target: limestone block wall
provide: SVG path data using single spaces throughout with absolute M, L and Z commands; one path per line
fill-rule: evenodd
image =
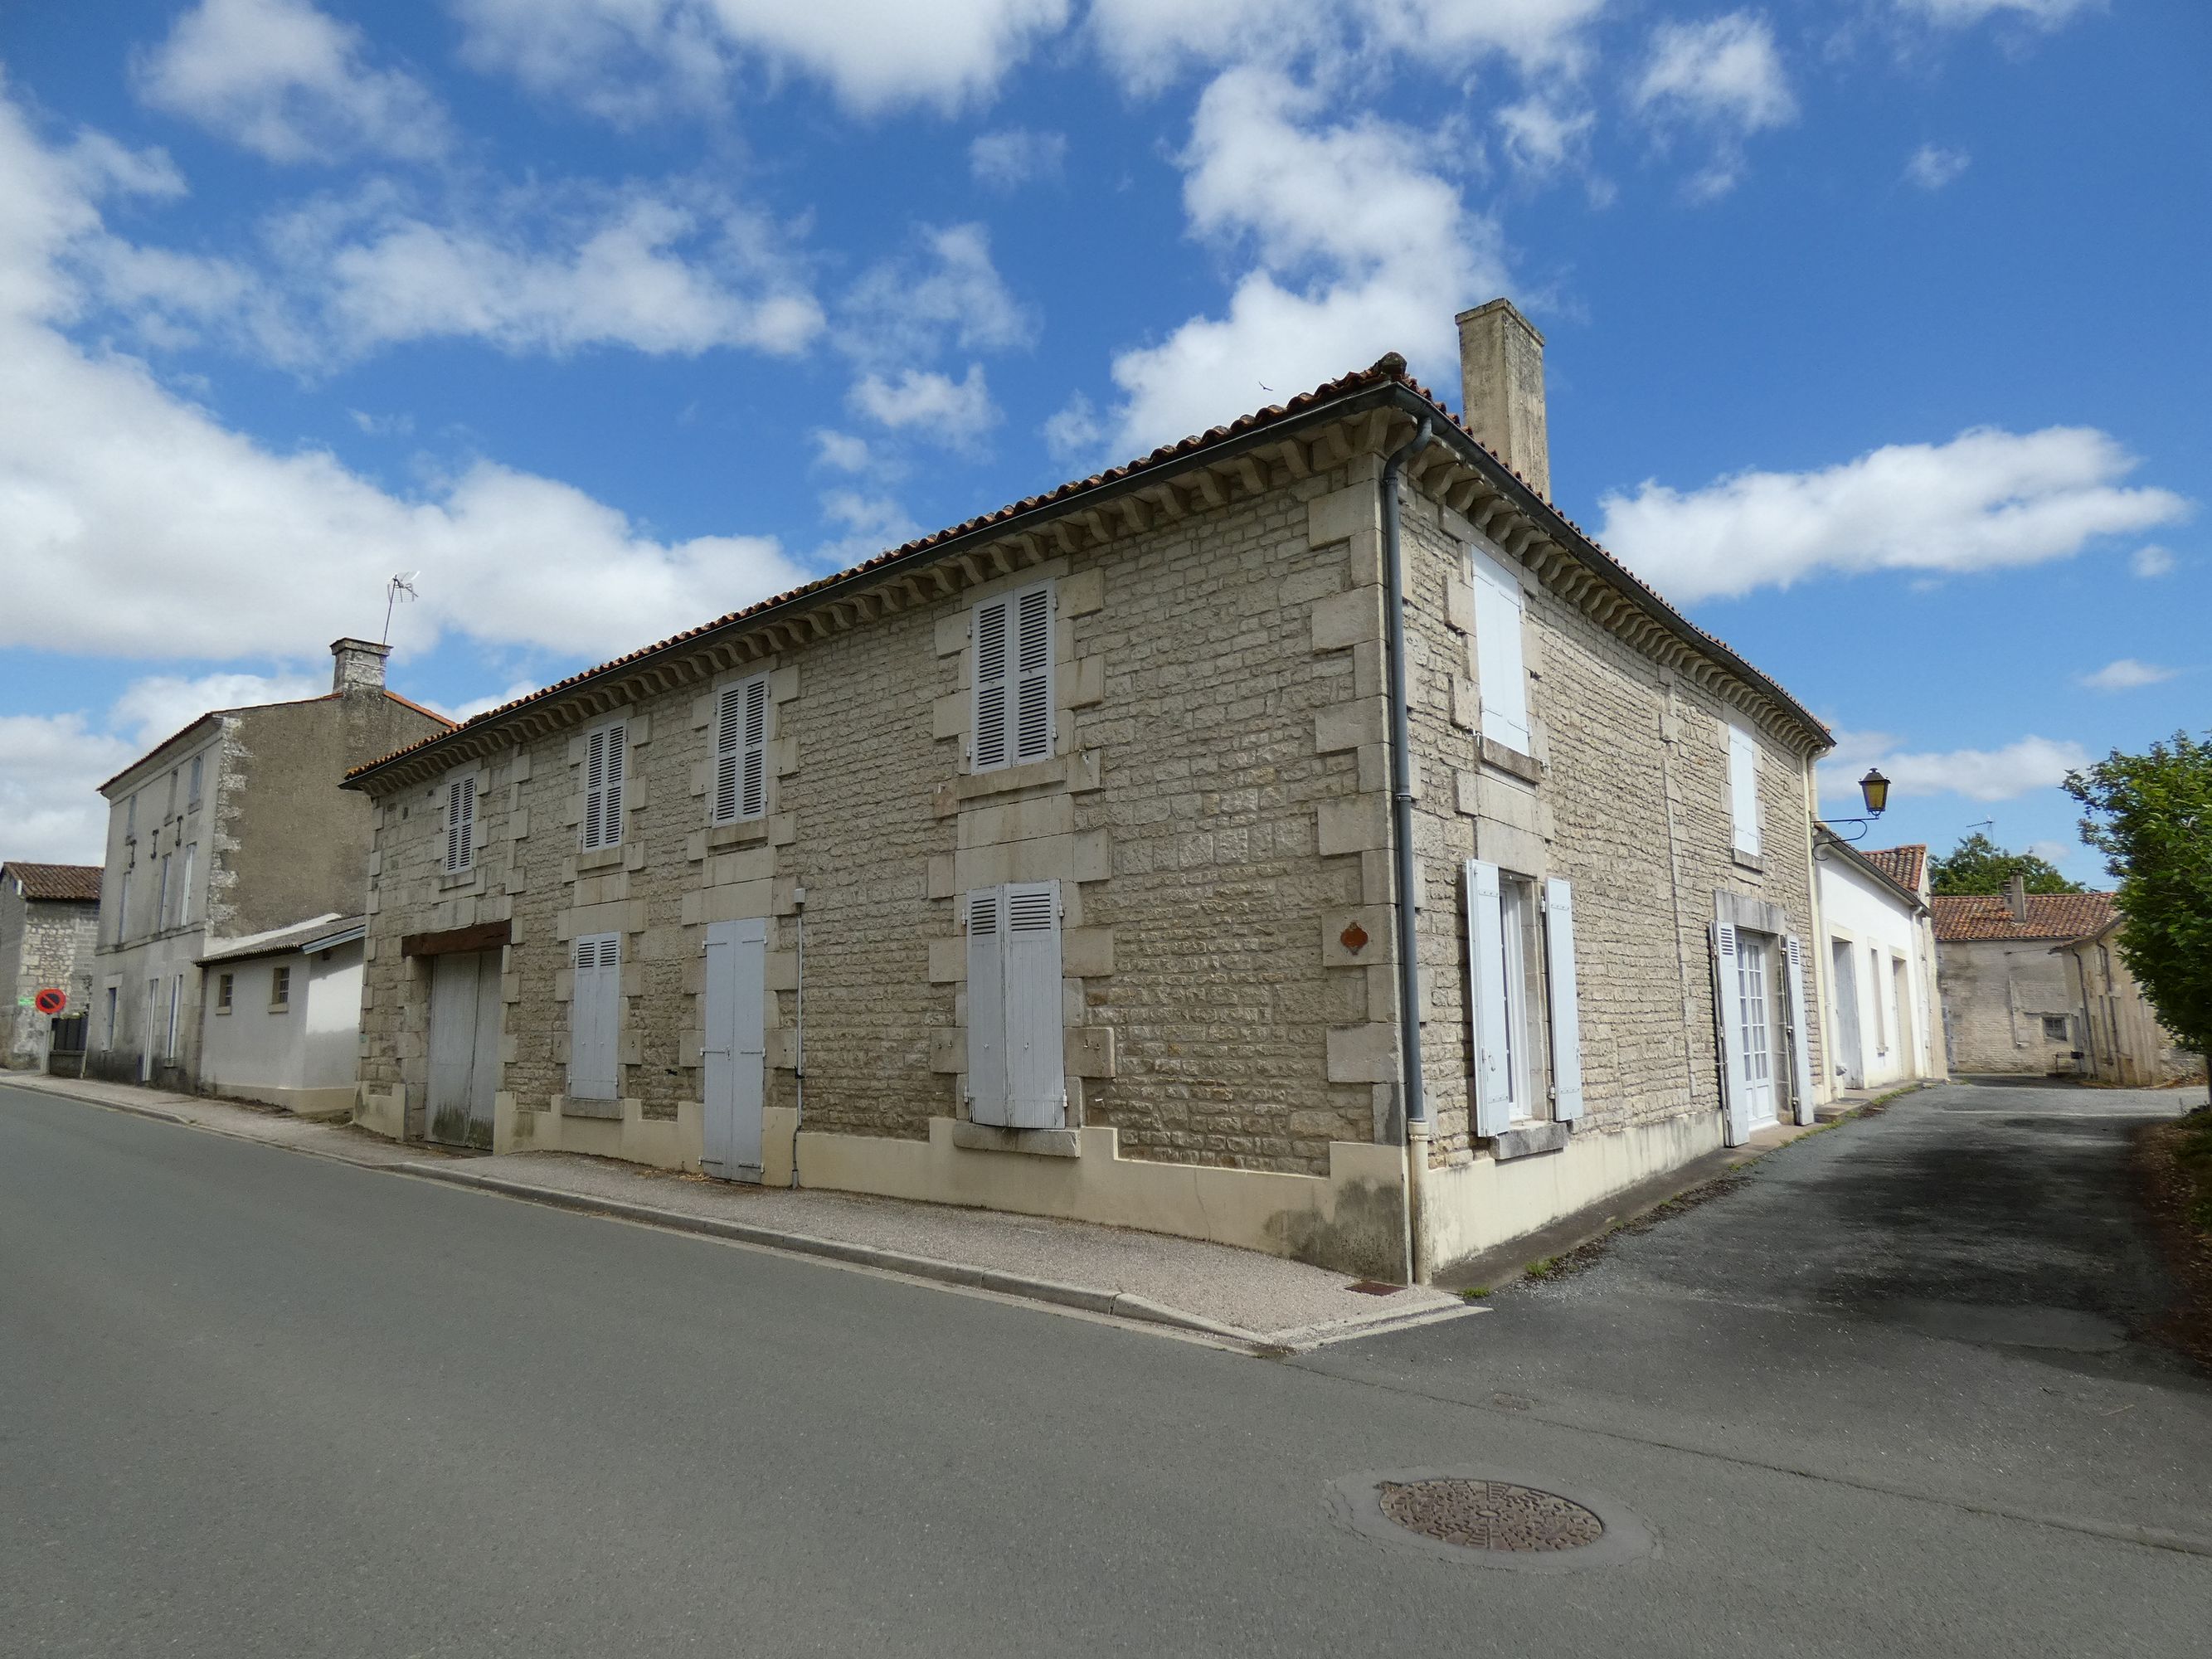
M 35 1070 L 44 1066 L 48 1047 L 49 1019 L 23 1001 L 46 988 L 59 988 L 68 993 L 68 1014 L 85 1013 L 91 1000 L 90 961 L 97 931 L 97 905 L 33 899 L 16 892 L 14 882 L 0 882 L 0 1067 Z
M 1966 1073 L 2070 1074 L 2083 1069 L 2072 1053 L 2085 1049 L 2079 1000 L 2063 955 L 2054 953 L 2055 939 L 1939 941 L 1939 987 L 1952 1070 Z M 2045 1030 L 2045 1019 L 2063 1021 L 2063 1035 Z

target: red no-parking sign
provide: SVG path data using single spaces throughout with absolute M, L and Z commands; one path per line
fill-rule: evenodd
M 50 1015 L 60 1013 L 66 1006 L 67 996 L 64 990 L 55 988 L 41 988 L 36 994 L 34 1006 L 38 1013 Z

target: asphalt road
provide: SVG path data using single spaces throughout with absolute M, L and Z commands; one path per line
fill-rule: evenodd
M 1495 1313 L 1282 1362 L 306 1158 L 46 1097 L 0 1089 L 0 1650 L 10 1655 L 1243 1654 L 2203 1654 L 2212 1609 L 2212 1387 L 2139 1338 L 2163 1287 L 2124 1205 L 2124 1113 L 2176 1108 L 2176 1098 L 1949 1089 L 1775 1154 L 1736 1191 L 1620 1243 L 1589 1272 L 1497 1297 Z M 1332 1518 L 1328 1483 L 1359 1470 L 1479 1467 L 1607 1495 L 1659 1535 L 1656 1557 L 1563 1577 L 1487 1570 L 1369 1542 Z

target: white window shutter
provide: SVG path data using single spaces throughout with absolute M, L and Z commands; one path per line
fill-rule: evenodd
M 1053 751 L 1052 589 L 1048 584 L 1014 595 L 1016 676 L 1013 761 L 1024 762 L 1048 757 Z
M 462 872 L 472 867 L 476 796 L 476 780 L 473 774 L 449 782 L 447 808 L 446 870 L 450 873 Z
M 626 753 L 626 726 L 617 722 L 605 728 L 605 782 L 600 845 L 609 847 L 619 844 L 623 838 L 623 813 Z
M 1470 1018 L 1473 1036 L 1475 1134 L 1492 1137 L 1510 1128 L 1513 1107 L 1510 1087 L 1511 1061 L 1504 957 L 1500 875 L 1497 865 L 1471 859 L 1465 866 L 1470 973 Z
M 739 769 L 738 817 L 748 820 L 760 818 L 765 812 L 766 727 L 769 701 L 768 677 L 761 675 L 745 685 L 741 738 L 742 756 Z
M 1729 775 L 1735 850 L 1754 857 L 1761 851 L 1758 788 L 1758 747 L 1755 737 L 1747 730 L 1732 723 L 1729 726 Z
M 739 775 L 742 754 L 744 685 L 725 687 L 718 695 L 715 725 L 715 767 L 709 822 L 720 825 L 736 821 L 739 815 Z
M 1717 1015 L 1721 1042 L 1720 1075 L 1726 1145 L 1741 1145 L 1749 1137 L 1749 1110 L 1743 1048 L 1743 1024 L 1739 986 L 1736 933 L 1733 926 L 1717 921 L 1711 925 Z
M 718 697 L 715 726 L 715 766 L 709 821 L 720 824 L 760 818 L 765 812 L 766 729 L 769 704 L 769 678 L 764 675 L 721 690 Z
M 1009 1078 L 1006 1048 L 1005 889 L 993 886 L 967 895 L 967 965 L 966 1085 L 971 1121 L 1005 1127 L 1009 1122 Z
M 1578 1006 L 1571 884 L 1563 878 L 1550 878 L 1546 884 L 1547 982 L 1551 1022 L 1553 1115 L 1559 1121 L 1578 1118 L 1583 1111 Z
M 602 845 L 605 780 L 606 732 L 599 729 L 590 733 L 586 741 L 586 784 L 585 805 L 580 829 L 580 843 L 586 850 Z
M 1008 763 L 1012 696 L 1009 600 L 1000 598 L 977 605 L 973 615 L 974 701 L 971 765 L 975 772 L 996 769 Z
M 1525 754 L 1531 749 L 1522 633 L 1524 595 L 1513 574 L 1479 549 L 1469 550 L 1474 603 L 1477 669 L 1483 735 Z
M 1789 994 L 1793 1092 L 1796 1103 L 1796 1121 L 1802 1126 L 1815 1122 L 1816 1109 L 1809 1052 L 1810 1010 L 1806 999 L 1806 981 L 1802 947 L 1796 935 L 1785 937 L 1785 958 Z
M 1059 1127 L 1065 1124 L 1066 1099 L 1063 1054 L 1063 1010 L 1058 882 L 1013 884 L 1006 890 L 1005 1023 L 1010 1125 L 1020 1128 Z
M 615 933 L 578 937 L 573 949 L 574 977 L 570 1006 L 571 1040 L 568 1095 L 576 1099 L 612 1100 L 617 1097 L 618 1069 L 616 1057 L 618 1024 L 620 936 Z

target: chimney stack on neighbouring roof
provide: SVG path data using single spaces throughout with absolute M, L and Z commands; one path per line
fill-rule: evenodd
M 1550 499 L 1546 399 L 1543 374 L 1543 337 L 1509 300 L 1500 297 L 1457 316 L 1466 422 L 1475 437 L 1498 455 L 1543 498 Z
M 2027 919 L 2026 878 L 2016 873 L 2006 880 L 2004 896 L 2013 920 L 2024 923 Z
M 331 647 L 334 659 L 333 693 L 362 690 L 381 690 L 385 684 L 385 660 L 392 648 L 389 645 L 348 637 L 333 641 Z

